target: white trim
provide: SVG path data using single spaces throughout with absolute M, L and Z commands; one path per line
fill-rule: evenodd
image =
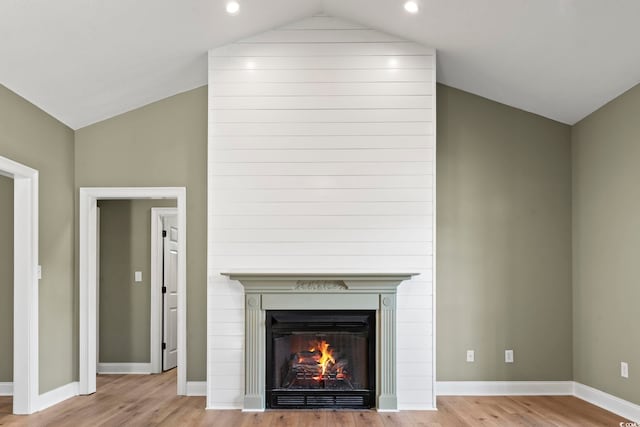
M 436 384 L 436 392 L 438 396 L 448 395 L 461 396 L 481 396 L 504 395 L 573 395 L 573 381 L 438 381 Z
M 101 237 L 100 229 L 101 225 L 100 220 L 101 222 L 101 211 L 99 205 L 96 208 L 96 225 L 97 229 L 96 238 L 96 363 L 99 363 L 100 355 L 100 309 L 100 258 L 101 254 L 100 249 L 101 245 L 100 241 Z
M 432 335 L 432 373 L 437 373 L 437 301 L 436 295 L 437 269 L 437 170 L 437 98 L 436 66 L 434 66 L 432 71 L 433 75 L 432 88 L 432 93 L 434 97 L 432 112 L 434 143 L 434 147 L 432 179 L 433 179 L 432 186 L 432 253 L 432 275 L 431 279 L 432 285 L 431 303 L 432 311 L 432 325 L 431 329 Z M 431 385 L 432 392 L 431 399 L 433 409 L 437 409 L 436 375 L 433 375 Z M 434 64 L 437 64 L 437 50 L 433 49 L 433 58 Z
M 79 394 L 90 394 L 96 392 L 96 314 L 94 309 L 96 302 L 96 216 L 97 200 L 110 199 L 177 199 L 179 236 L 178 241 L 178 340 L 177 395 L 186 395 L 187 350 L 186 343 L 186 236 L 187 232 L 186 211 L 186 187 L 114 187 L 108 188 L 80 187 L 79 212 L 79 314 L 80 321 L 79 352 L 80 371 Z
M 151 208 L 151 265 L 150 286 L 151 290 L 150 297 L 151 302 L 150 321 L 150 347 L 151 373 L 162 373 L 162 334 L 163 330 L 162 319 L 162 295 L 161 290 L 163 279 L 162 260 L 164 256 L 162 243 L 163 217 L 171 215 L 177 215 L 177 208 Z
M 97 364 L 97 373 L 102 374 L 152 374 L 151 363 L 105 363 L 101 362 Z
M 13 394 L 13 383 L 11 382 L 0 382 L 0 396 L 12 396 Z
M 253 411 L 245 410 L 243 409 L 241 403 L 240 405 L 234 404 L 226 405 L 228 404 L 211 404 L 213 405 L 209 405 L 204 409 L 207 410 L 240 410 L 243 412 L 266 412 L 263 410 L 257 410 Z
M 206 388 L 207 384 L 206 381 L 188 381 L 187 384 L 187 396 L 206 396 Z
M 79 383 L 77 382 L 72 382 L 52 390 L 43 394 L 39 396 L 39 404 L 37 410 L 40 411 L 48 408 L 72 397 L 78 396 L 79 392 L 78 393 Z
M 39 243 L 38 239 L 39 227 L 38 222 L 39 176 L 38 171 L 4 157 L 0 156 L 0 174 L 14 179 L 14 274 L 13 365 L 13 414 L 29 414 L 35 412 L 39 392 L 38 329 L 38 263 Z
M 407 404 L 409 405 L 399 405 L 399 411 L 436 411 L 438 410 L 435 406 L 428 406 L 412 404 Z
M 624 400 L 612 395 L 583 384 L 576 382 L 574 384 L 574 395 L 579 398 L 604 409 L 637 423 L 640 423 L 640 405 Z

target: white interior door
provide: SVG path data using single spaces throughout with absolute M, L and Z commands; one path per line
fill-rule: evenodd
M 163 237 L 164 246 L 163 267 L 163 369 L 164 371 L 177 367 L 177 325 L 178 299 L 177 286 L 178 278 L 177 274 L 178 266 L 178 228 L 176 215 L 172 215 L 163 217 L 164 232 Z

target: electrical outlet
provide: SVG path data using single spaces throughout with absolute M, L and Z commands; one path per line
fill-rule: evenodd
M 142 272 L 140 271 L 135 271 L 134 276 L 134 281 L 137 282 L 142 282 Z
M 505 363 L 514 363 L 514 354 L 513 350 L 505 350 Z
M 474 350 L 467 350 L 466 359 L 467 362 L 474 362 L 475 360 L 475 354 Z
M 620 365 L 620 373 L 621 377 L 626 378 L 628 378 L 629 377 L 628 364 L 627 362 L 621 362 Z

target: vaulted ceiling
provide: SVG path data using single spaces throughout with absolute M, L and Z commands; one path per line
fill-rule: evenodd
M 79 128 L 146 104 L 207 83 L 207 50 L 320 12 L 347 19 L 433 47 L 438 50 L 438 81 L 509 105 L 572 125 L 640 81 L 640 56 L 638 52 L 640 4 L 637 0 L 421 0 L 419 14 L 407 15 L 402 6 L 403 0 L 239 0 L 242 9 L 236 17 L 225 13 L 225 0 L 56 0 L 5 0 L 0 3 L 0 82 L 71 127 Z

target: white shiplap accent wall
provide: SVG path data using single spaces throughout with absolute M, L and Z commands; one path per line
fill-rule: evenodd
M 219 273 L 234 270 L 334 272 L 416 271 L 422 275 L 400 286 L 398 301 L 398 392 L 400 409 L 429 409 L 434 407 L 433 374 L 433 301 L 435 113 L 435 50 L 328 16 L 316 16 L 209 52 L 208 359 L 208 408 L 241 408 L 243 389 L 243 288 Z

